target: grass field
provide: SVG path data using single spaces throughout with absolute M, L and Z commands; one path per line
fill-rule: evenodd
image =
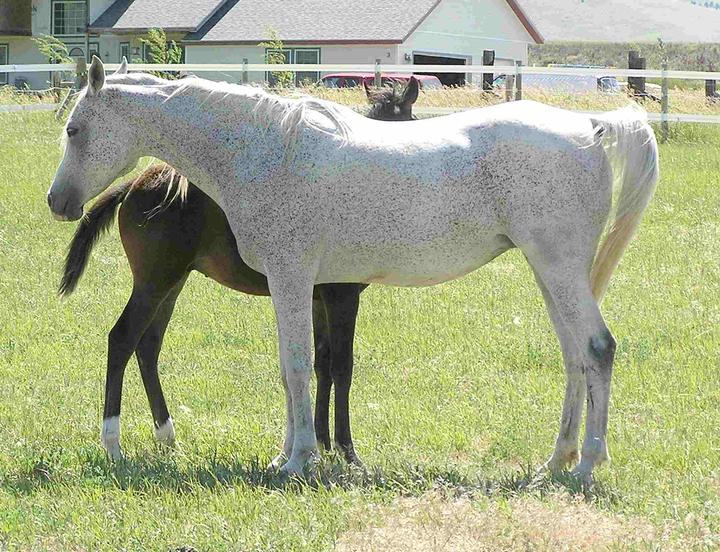
M 661 149 L 662 181 L 641 227 L 612 282 L 603 310 L 618 342 L 608 437 L 613 463 L 598 470 L 596 487 L 584 493 L 568 478 L 525 481 L 531 469 L 550 454 L 558 424 L 564 379 L 558 345 L 530 272 L 520 254 L 512 251 L 463 280 L 420 290 L 373 287 L 364 293 L 357 336 L 355 381 L 351 401 L 356 444 L 368 471 L 350 471 L 332 455 L 322 462 L 320 482 L 282 487 L 262 469 L 281 444 L 284 420 L 283 399 L 277 364 L 275 325 L 269 301 L 233 293 L 198 275 L 192 276 L 172 321 L 161 361 L 161 374 L 178 434 L 177 450 L 161 451 L 152 441 L 151 418 L 135 364 L 128 365 L 121 435 L 129 461 L 116 466 L 107 462 L 99 443 L 107 334 L 129 295 L 131 279 L 115 228 L 97 249 L 78 292 L 64 303 L 55 297 L 60 265 L 75 225 L 52 222 L 44 198 L 58 161 L 60 124 L 48 113 L 0 114 L 0 550 L 173 550 L 365 550 L 702 550 L 720 546 L 720 132 L 706 127 L 687 127 Z

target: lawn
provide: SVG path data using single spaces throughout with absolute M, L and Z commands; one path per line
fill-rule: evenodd
M 641 228 L 613 280 L 602 309 L 618 341 L 608 440 L 614 463 L 597 471 L 597 485 L 583 492 L 570 478 L 528 480 L 532 469 L 550 454 L 558 424 L 564 379 L 558 344 L 529 269 L 516 250 L 458 281 L 426 289 L 369 288 L 363 295 L 357 338 L 355 379 L 351 401 L 356 446 L 368 469 L 351 471 L 332 455 L 322 461 L 319 482 L 282 486 L 262 469 L 281 445 L 284 417 L 274 320 L 269 300 L 233 293 L 195 273 L 178 303 L 161 359 L 161 374 L 179 438 L 176 451 L 161 450 L 153 443 L 150 413 L 134 360 L 127 368 L 121 434 L 128 461 L 116 466 L 107 461 L 99 444 L 107 334 L 130 294 L 131 278 L 115 227 L 97 248 L 77 293 L 64 302 L 56 297 L 60 266 L 75 225 L 52 222 L 44 198 L 59 158 L 60 124 L 48 113 L 0 114 L 0 549 L 67 550 L 305 550 L 704 550 L 720 543 L 720 130 L 686 126 L 661 148 L 662 180 Z

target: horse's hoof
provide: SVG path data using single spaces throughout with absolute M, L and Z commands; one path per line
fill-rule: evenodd
M 554 474 L 561 472 L 576 464 L 579 459 L 579 454 L 576 448 L 568 451 L 564 455 L 553 454 L 551 458 L 549 459 L 541 466 L 539 471 L 542 471 Z
M 354 467 L 363 468 L 364 464 L 360 458 L 353 449 L 349 451 L 344 451 L 344 457 L 346 461 L 349 465 Z
M 268 465 L 267 470 L 270 471 L 280 471 L 287 460 L 287 456 L 283 453 L 279 453 Z
M 588 468 L 580 464 L 574 469 L 570 472 L 572 476 L 578 480 L 585 487 L 590 488 L 594 483 L 594 479 L 592 469 L 592 467 Z
M 279 469 L 279 473 L 281 477 L 289 479 L 295 478 L 304 479 L 303 467 L 300 463 L 288 461 Z
M 120 462 L 124 460 L 124 455 L 120 446 L 119 441 L 109 442 L 104 441 L 103 444 L 107 455 L 109 459 L 113 462 Z
M 166 422 L 159 427 L 156 427 L 154 430 L 155 438 L 157 442 L 164 446 L 173 447 L 175 443 L 175 432 L 173 423 L 172 418 L 168 418 Z

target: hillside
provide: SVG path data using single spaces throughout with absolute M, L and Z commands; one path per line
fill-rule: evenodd
M 668 43 L 720 43 L 720 8 L 720 3 L 701 0 L 591 0 L 520 0 L 521 5 L 547 42 L 564 41 L 621 42 L 626 43 L 639 42 L 654 43 L 659 38 Z

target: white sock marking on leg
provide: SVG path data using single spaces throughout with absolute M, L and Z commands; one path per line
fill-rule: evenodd
M 172 418 L 168 418 L 168 420 L 162 425 L 154 430 L 156 440 L 160 443 L 166 445 L 172 445 L 175 440 L 175 432 L 173 423 Z
M 101 436 L 102 443 L 109 457 L 113 460 L 118 460 L 122 459 L 122 454 L 120 446 L 120 416 L 114 416 L 103 420 L 103 424 Z

